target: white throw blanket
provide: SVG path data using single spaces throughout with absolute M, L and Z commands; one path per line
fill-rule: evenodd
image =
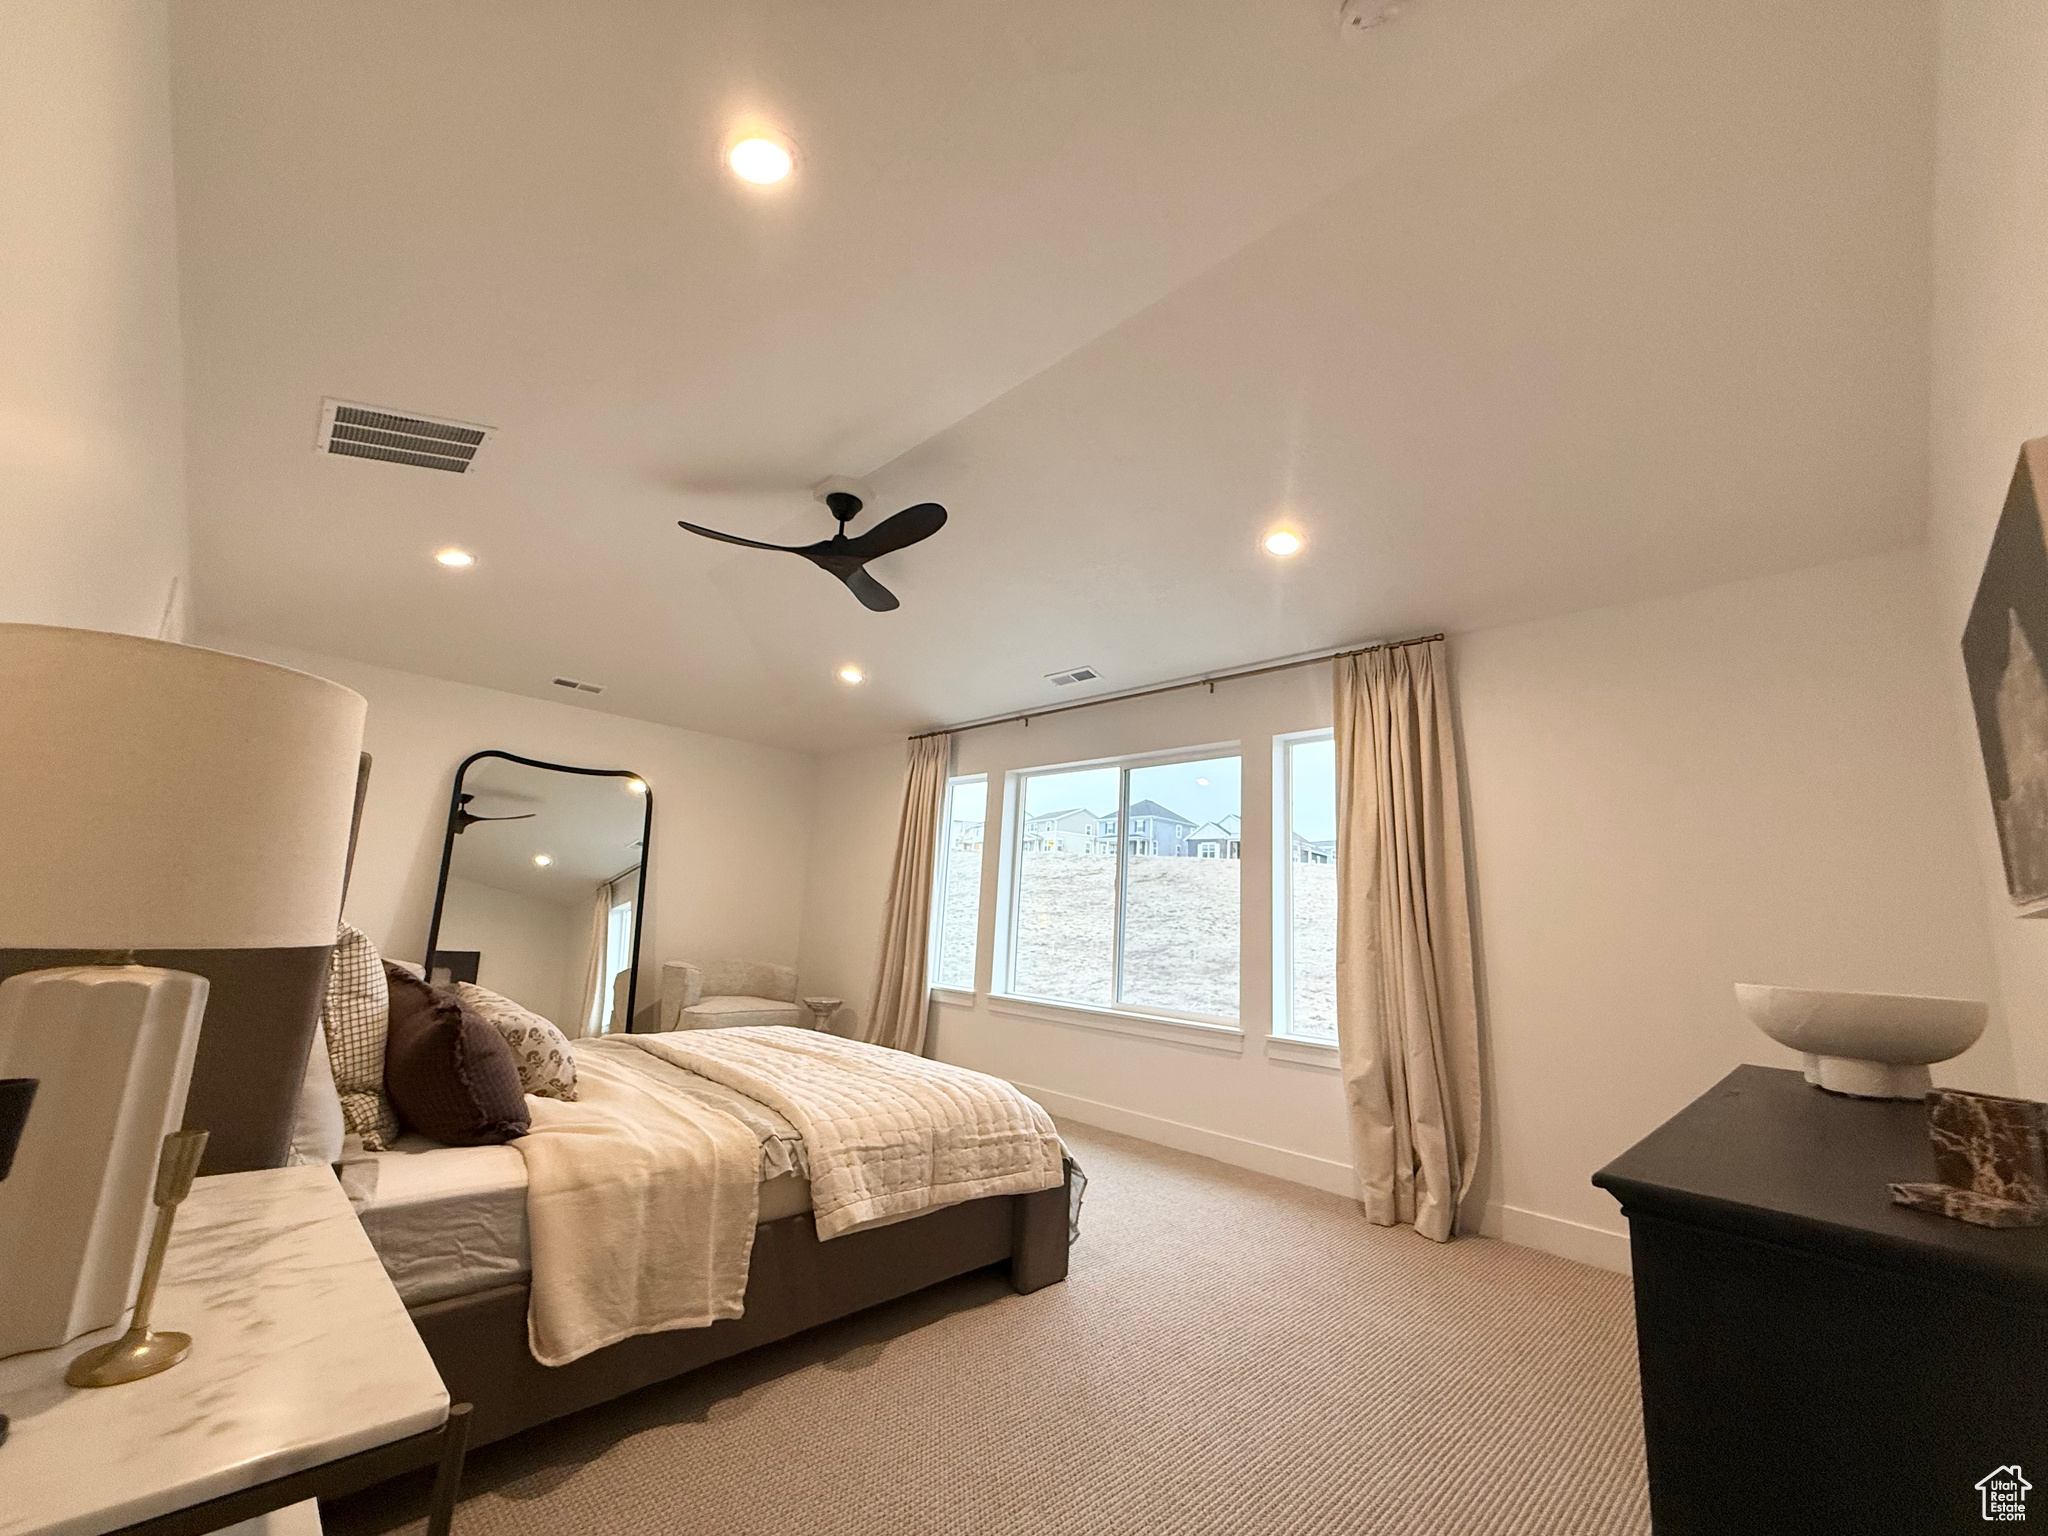
M 826 1239 L 961 1201 L 1052 1188 L 1062 1183 L 1064 1150 L 1051 1120 L 1037 1104 L 998 1078 L 902 1052 L 784 1025 L 624 1036 L 632 1045 L 767 1104 L 796 1125 L 806 1145 L 817 1236 Z
M 530 1097 L 531 1131 L 513 1143 L 525 1158 L 532 1271 L 529 1347 L 540 1364 L 560 1365 L 632 1335 L 708 1324 L 741 1316 L 757 1215 L 760 1139 L 736 1118 L 675 1090 L 666 1068 L 615 1039 L 576 1041 L 578 1102 Z

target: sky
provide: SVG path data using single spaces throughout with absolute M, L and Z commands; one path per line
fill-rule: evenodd
M 1151 799 L 1199 824 L 1241 812 L 1241 758 L 1231 757 L 1132 768 L 1130 791 L 1132 802 Z M 1334 744 L 1328 738 L 1287 744 L 1293 828 L 1310 841 L 1329 841 L 1335 838 Z M 1106 767 L 1030 775 L 1025 788 L 1025 814 L 1035 816 L 1080 806 L 1101 817 L 1115 811 L 1118 801 L 1118 769 Z M 972 824 L 986 820 L 986 783 L 961 783 L 954 788 L 952 820 Z
M 1241 761 L 1236 755 L 1205 760 L 1132 768 L 1129 795 L 1133 803 L 1149 798 L 1198 824 L 1241 813 Z M 1110 767 L 1031 776 L 1026 783 L 1025 812 L 1030 817 L 1081 805 L 1100 817 L 1114 813 L 1118 804 L 1118 769 Z
M 950 818 L 955 822 L 978 823 L 985 821 L 986 801 L 986 780 L 978 782 L 957 784 L 954 788 Z
M 1325 739 L 1289 743 L 1289 786 L 1294 830 L 1310 841 L 1330 841 L 1335 839 L 1335 796 L 1334 741 Z

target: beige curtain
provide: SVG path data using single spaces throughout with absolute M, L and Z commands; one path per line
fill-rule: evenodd
M 600 1032 L 606 983 L 605 969 L 612 890 L 611 882 L 606 882 L 596 887 L 583 984 L 579 1035 L 594 1035 Z
M 897 841 L 877 973 L 861 1038 L 921 1055 L 928 1011 L 928 945 L 934 877 L 952 743 L 950 735 L 938 734 L 911 740 Z
M 1458 772 L 1444 643 L 1439 639 L 1339 658 L 1334 664 L 1338 879 L 1337 990 L 1338 1030 L 1359 1198 L 1369 1219 L 1382 1226 L 1408 1222 L 1433 1240 L 1448 1240 L 1476 1166 L 1481 1112 L 1476 1001 Z

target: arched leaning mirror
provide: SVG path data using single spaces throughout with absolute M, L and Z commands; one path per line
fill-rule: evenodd
M 652 808 L 648 786 L 631 771 L 578 768 L 485 750 L 467 758 L 456 773 L 427 953 L 430 976 L 440 982 L 468 981 L 489 989 L 554 1022 L 570 1037 L 628 1030 L 633 1015 Z

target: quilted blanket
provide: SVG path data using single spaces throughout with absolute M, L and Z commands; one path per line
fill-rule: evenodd
M 823 1240 L 967 1200 L 1053 1188 L 1064 1180 L 1062 1145 L 1049 1117 L 1036 1103 L 998 1078 L 906 1053 L 785 1025 L 627 1035 L 632 1045 L 769 1105 L 797 1126 L 806 1145 L 817 1234 Z
M 579 1098 L 573 1102 L 529 1096 L 530 1132 L 512 1143 L 525 1158 L 533 1282 L 529 1303 L 529 1348 L 542 1365 L 561 1365 L 625 1337 L 741 1317 L 755 1227 L 762 1148 L 760 1138 L 736 1117 L 678 1090 L 673 1069 L 607 1039 L 575 1042 Z

